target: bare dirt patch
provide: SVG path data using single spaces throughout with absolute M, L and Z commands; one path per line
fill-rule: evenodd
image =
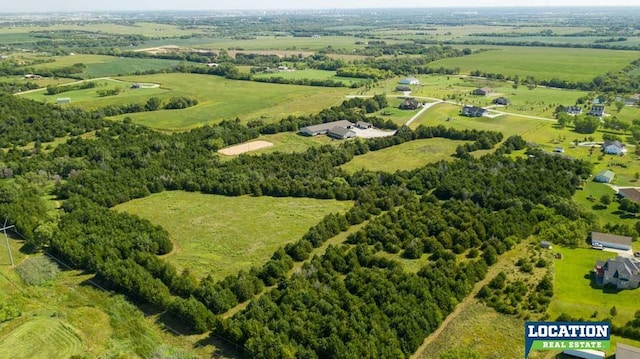
M 274 144 L 270 142 L 266 141 L 258 140 L 260 141 L 255 141 L 244 143 L 219 150 L 218 152 L 225 155 L 236 155 L 265 148 L 273 146 Z

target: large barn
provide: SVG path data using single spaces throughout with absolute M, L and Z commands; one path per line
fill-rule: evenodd
M 346 120 L 342 120 L 340 121 L 336 121 L 315 125 L 307 126 L 300 129 L 299 133 L 303 135 L 310 136 L 314 136 L 323 134 L 327 134 L 331 129 L 338 127 L 350 129 L 355 125 L 351 122 Z
M 632 238 L 630 237 L 617 235 L 606 233 L 595 232 L 591 232 L 590 236 L 592 245 L 599 244 L 606 248 L 609 248 L 625 250 L 629 250 L 633 247 L 631 246 Z

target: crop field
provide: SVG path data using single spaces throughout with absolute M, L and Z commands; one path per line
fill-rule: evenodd
M 199 101 L 198 105 L 184 110 L 166 110 L 125 115 L 137 123 L 156 128 L 174 130 L 183 130 L 205 124 L 238 118 L 245 122 L 251 120 L 260 119 L 266 122 L 274 122 L 289 115 L 313 114 L 318 112 L 324 108 L 340 104 L 349 89 L 343 88 L 318 88 L 307 86 L 284 85 L 230 80 L 216 76 L 191 74 L 159 74 L 154 75 L 122 77 L 123 81 L 161 84 L 161 88 L 169 90 L 157 97 L 165 99 L 177 96 L 194 97 Z M 101 106 L 101 98 L 95 103 L 82 104 L 90 108 Z M 126 116 L 121 116 L 114 119 L 120 119 Z
M 275 78 L 280 77 L 284 79 L 296 79 L 323 80 L 327 80 L 340 81 L 347 85 L 349 85 L 355 82 L 356 83 L 361 80 L 352 78 L 336 76 L 336 71 L 330 71 L 310 69 L 305 70 L 287 71 L 282 72 L 270 73 L 263 73 L 254 75 L 254 77 L 259 78 Z
M 564 248 L 556 249 L 564 258 L 554 260 L 555 269 L 554 294 L 549 310 L 552 319 L 563 313 L 569 313 L 575 317 L 589 318 L 596 314 L 593 318 L 602 319 L 610 317 L 609 311 L 613 305 L 617 308 L 617 314 L 613 319 L 613 323 L 620 325 L 632 319 L 637 309 L 637 290 L 624 290 L 617 292 L 606 292 L 601 288 L 593 287 L 591 278 L 593 269 L 597 260 L 604 260 L 615 257 L 617 253 L 581 248 L 574 249 Z
M 46 95 L 46 89 L 27 93 L 20 96 L 44 103 L 55 103 L 58 98 L 71 98 L 71 105 L 79 105 L 87 109 L 91 109 L 95 107 L 128 103 L 144 103 L 149 97 L 161 95 L 169 90 L 158 88 L 143 88 L 131 89 L 132 83 L 113 80 L 96 80 L 96 87 L 94 88 L 70 91 L 52 95 Z M 119 95 L 100 97 L 97 92 L 108 89 L 114 89 L 119 87 L 122 91 Z
M 154 223 L 163 225 L 177 244 L 175 251 L 166 258 L 180 270 L 187 268 L 199 278 L 211 274 L 217 279 L 264 264 L 278 247 L 299 240 L 309 228 L 317 223 L 326 214 L 346 211 L 352 206 L 352 202 L 301 198 L 243 197 L 228 197 L 195 193 L 172 191 L 152 195 L 143 199 L 139 199 L 114 207 L 119 211 L 125 211 L 148 219 Z
M 351 173 L 364 169 L 372 171 L 383 171 L 392 173 L 398 170 L 410 170 L 424 166 L 424 165 L 442 160 L 452 160 L 457 146 L 466 142 L 437 138 L 412 141 L 388 148 L 376 151 L 372 151 L 362 155 L 354 157 L 351 161 L 343 165 L 342 168 Z
M 180 62 L 175 60 L 153 59 L 128 58 L 98 55 L 68 55 L 70 56 L 55 57 L 56 62 L 35 65 L 34 68 L 39 69 L 55 69 L 79 63 L 85 64 L 86 68 L 82 73 L 73 75 L 88 79 L 101 77 L 124 75 L 150 70 L 158 70 L 169 69 L 177 65 Z
M 190 35 L 200 31 L 192 29 L 182 29 L 177 26 L 155 23 L 140 22 L 129 25 L 110 23 L 54 24 L 43 26 L 37 26 L 33 25 L 25 26 L 4 26 L 0 27 L 0 35 L 14 35 L 18 34 L 23 35 L 27 35 L 33 31 L 55 31 L 66 30 L 87 31 L 120 34 L 137 34 L 152 37 L 177 37 L 185 35 Z
M 360 38 L 347 36 L 323 36 L 319 38 L 305 37 L 281 36 L 259 36 L 254 39 L 245 40 L 213 39 L 209 39 L 208 43 L 199 44 L 198 46 L 202 48 L 217 49 L 242 50 L 318 50 L 330 46 L 334 48 L 355 49 L 364 47 L 364 45 L 356 45 L 356 41 L 363 41 Z
M 637 52 L 631 51 L 588 49 L 555 48 L 515 47 L 496 47 L 496 50 L 489 51 L 462 57 L 445 59 L 432 62 L 431 66 L 436 68 L 442 66 L 448 68 L 459 67 L 462 73 L 469 73 L 476 70 L 492 73 L 500 73 L 510 76 L 518 75 L 522 78 L 532 76 L 538 79 L 548 79 L 557 78 L 572 81 L 583 81 L 588 82 L 597 76 L 602 75 L 609 71 L 618 71 L 639 57 Z M 608 61 L 601 61 L 604 57 Z

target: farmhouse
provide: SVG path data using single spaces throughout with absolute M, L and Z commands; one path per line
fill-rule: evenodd
M 489 112 L 488 111 L 482 108 L 474 106 L 464 106 L 461 112 L 461 115 L 469 117 L 481 117 L 487 114 Z
M 404 85 L 417 85 L 420 83 L 418 79 L 414 77 L 410 77 L 412 78 L 406 78 L 399 81 L 399 84 Z
M 356 136 L 356 132 L 350 129 L 343 127 L 334 127 L 328 131 L 327 135 L 332 138 L 339 139 L 343 139 L 352 138 Z
M 418 108 L 420 104 L 419 103 L 415 98 L 408 98 L 404 100 L 404 102 L 399 105 L 399 108 L 403 110 L 414 110 Z
M 588 113 L 588 115 L 594 116 L 597 117 L 602 117 L 604 114 L 605 106 L 603 105 L 593 105 L 591 109 Z
M 571 115 L 578 115 L 582 114 L 583 109 L 581 107 L 577 106 L 570 106 L 568 107 L 563 107 L 564 112 Z
M 330 130 L 336 127 L 342 127 L 348 129 L 354 127 L 352 122 L 344 120 L 339 121 L 335 121 L 316 125 L 307 126 L 300 129 L 299 133 L 303 135 L 310 136 L 314 136 L 323 134 L 327 134 Z
M 368 129 L 373 128 L 373 125 L 367 122 L 362 121 L 358 121 L 356 124 L 356 127 L 360 129 Z
M 640 281 L 640 262 L 634 258 L 626 258 L 628 257 L 617 256 L 616 258 L 605 261 L 597 261 L 594 269 L 596 284 L 603 286 L 608 285 L 613 285 L 619 289 L 633 289 L 638 288 Z
M 493 100 L 493 104 L 507 106 L 511 104 L 511 102 L 508 98 L 504 97 L 499 97 Z
M 620 142 L 616 140 L 612 141 L 610 140 L 606 140 L 603 145 L 603 149 L 604 153 L 609 154 L 620 155 L 624 155 L 627 151 L 624 145 Z
M 615 358 L 618 359 L 640 359 L 640 348 L 624 344 L 625 343 L 618 343 L 620 342 L 616 343 L 616 351 Z
M 479 88 L 474 90 L 472 93 L 475 95 L 485 96 L 493 92 L 491 88 L 485 87 L 481 88 Z
M 614 172 L 613 172 L 609 170 L 604 170 L 595 175 L 594 180 L 595 182 L 604 183 L 610 183 L 613 179 L 615 176 Z
M 59 98 L 56 100 L 56 104 L 67 104 L 71 103 L 71 99 L 69 98 Z
M 599 244 L 606 248 L 609 248 L 625 250 L 630 250 L 632 238 L 631 237 L 615 235 L 614 234 L 595 232 L 591 232 L 590 236 L 591 240 L 591 246 Z
M 640 202 L 640 190 L 636 188 L 622 188 L 618 190 L 618 196 L 622 198 L 626 198 L 635 203 L 636 203 Z

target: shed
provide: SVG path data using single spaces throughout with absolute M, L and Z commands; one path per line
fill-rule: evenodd
M 541 241 L 540 246 L 542 247 L 540 248 L 550 249 L 552 248 L 552 244 L 548 241 Z
M 625 343 L 617 343 L 616 346 L 616 351 L 615 358 L 618 359 L 640 359 L 640 348 L 624 344 Z
M 337 139 L 344 139 L 356 137 L 356 132 L 350 129 L 342 127 L 337 127 L 330 129 L 327 134 L 329 137 Z
M 481 88 L 479 88 L 474 90 L 473 93 L 475 95 L 485 96 L 493 92 L 491 88 L 485 87 Z
M 595 175 L 594 180 L 595 182 L 606 183 L 610 183 L 613 179 L 615 176 L 614 172 L 613 172 L 609 170 L 605 170 L 600 172 Z
M 598 244 L 602 245 L 603 247 L 616 249 L 627 250 L 631 249 L 632 238 L 627 236 L 623 236 L 607 233 L 595 232 L 591 232 L 590 236 L 591 240 L 591 245 Z
M 71 99 L 69 98 L 59 98 L 56 100 L 56 104 L 67 104 L 71 103 Z
M 373 128 L 373 125 L 370 123 L 362 121 L 358 121 L 356 124 L 356 127 L 360 129 L 368 129 Z
M 406 78 L 399 81 L 399 84 L 404 85 L 417 85 L 420 83 L 418 79 L 414 77 L 409 77 L 411 78 Z

